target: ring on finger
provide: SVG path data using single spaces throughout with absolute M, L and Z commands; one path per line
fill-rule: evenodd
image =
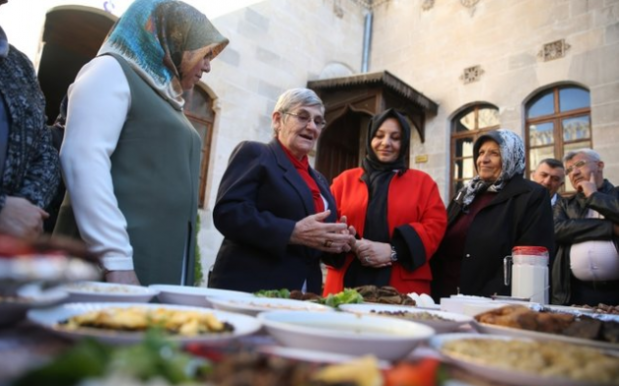
M 364 259 L 366 263 L 370 263 L 370 259 L 369 256 L 365 256 Z
M 331 247 L 332 243 L 332 241 L 328 239 L 324 242 L 324 247 L 328 247 L 327 248 Z

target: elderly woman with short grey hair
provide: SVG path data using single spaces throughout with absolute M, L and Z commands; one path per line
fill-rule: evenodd
M 323 102 L 313 91 L 305 88 L 289 89 L 280 96 L 272 113 L 273 140 L 267 144 L 250 141 L 241 142 L 234 150 L 222 179 L 213 213 L 214 225 L 225 236 L 209 278 L 209 287 L 251 292 L 266 289 L 287 289 L 321 293 L 322 279 L 320 260 L 323 254 L 336 254 L 349 251 L 354 242 L 353 229 L 348 229 L 345 219 L 337 219 L 337 210 L 327 182 L 322 175 L 309 166 L 308 157 L 325 125 Z

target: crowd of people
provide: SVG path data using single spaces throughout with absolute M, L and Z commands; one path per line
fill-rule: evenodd
M 432 176 L 409 167 L 411 128 L 407 117 L 395 109 L 382 110 L 370 119 L 365 150 L 360 167 L 346 170 L 330 182 L 309 164 L 309 156 L 326 125 L 323 101 L 310 89 L 293 87 L 279 96 L 271 116 L 273 139 L 268 143 L 244 141 L 234 149 L 220 184 L 213 212 L 214 225 L 224 237 L 208 280 L 209 287 L 247 291 L 284 288 L 326 295 L 362 285 L 392 286 L 402 293 L 429 293 L 436 299 L 458 293 L 479 296 L 510 295 L 510 284 L 504 281 L 503 258 L 517 246 L 545 247 L 550 256 L 551 303 L 559 304 L 618 304 L 618 188 L 603 177 L 605 163 L 593 149 L 570 150 L 562 160 L 544 159 L 537 165 L 531 181 L 524 178 L 526 162 L 524 141 L 511 130 L 501 129 L 482 133 L 473 146 L 475 175 L 445 206 Z M 200 138 L 183 113 L 183 91 L 191 89 L 211 67 L 211 62 L 229 43 L 200 11 L 178 0 L 135 0 L 113 27 L 96 57 L 81 69 L 69 90 L 57 125 L 60 135 L 45 125 L 44 101 L 32 63 L 10 43 L 0 28 L 0 233 L 34 239 L 43 232 L 52 200 L 66 189 L 53 234 L 79 238 L 100 257 L 106 281 L 146 285 L 156 283 L 193 285 Z M 560 192 L 567 176 L 575 192 Z

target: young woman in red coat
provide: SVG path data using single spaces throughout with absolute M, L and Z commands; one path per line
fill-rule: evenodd
M 409 149 L 411 130 L 404 116 L 394 110 L 390 109 L 373 117 L 369 125 L 369 133 L 366 148 L 367 155 L 361 167 L 348 170 L 335 178 L 331 187 L 340 216 L 346 216 L 348 224 L 355 227 L 359 237 L 352 252 L 328 262 L 324 295 L 363 285 L 392 286 L 402 293 L 430 293 L 431 273 L 428 262 L 442 240 L 447 222 L 446 211 L 435 182 L 427 173 L 407 168 L 406 159 Z

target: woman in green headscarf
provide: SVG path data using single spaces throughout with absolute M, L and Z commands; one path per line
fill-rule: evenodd
M 200 138 L 183 113 L 182 91 L 191 89 L 211 67 L 210 63 L 229 43 L 201 12 L 183 2 L 174 0 L 136 0 L 115 24 L 96 57 L 82 68 L 70 88 L 65 137 L 61 151 L 61 161 L 68 192 L 60 212 L 55 233 L 65 234 L 77 228 L 81 237 L 93 251 L 101 254 L 107 281 L 148 285 L 154 283 L 193 284 L 194 227 L 196 218 L 200 149 Z

